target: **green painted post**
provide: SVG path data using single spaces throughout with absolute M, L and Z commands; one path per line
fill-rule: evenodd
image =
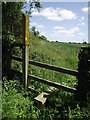
M 23 84 L 25 89 L 27 89 L 28 85 L 28 69 L 29 55 L 29 17 L 27 15 L 23 14 L 22 14 L 22 34 L 23 32 L 22 38 L 23 36 L 22 41 L 23 48 L 22 55 L 22 84 Z

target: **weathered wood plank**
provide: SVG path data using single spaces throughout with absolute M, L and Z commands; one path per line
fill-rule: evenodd
M 22 62 L 22 58 L 21 58 L 17 56 L 11 56 L 12 59 L 17 61 Z
M 34 61 L 30 60 L 29 63 L 30 64 L 44 68 L 45 68 L 56 71 L 60 72 L 71 75 L 76 76 L 78 75 L 78 72 L 74 70 L 66 69 L 68 68 L 59 67 L 47 64 Z
M 58 90 L 54 87 L 49 87 L 49 89 L 41 93 L 41 94 L 34 98 L 34 99 L 37 104 L 37 106 L 40 106 L 45 105 L 46 101 L 47 101 L 48 97 L 50 97 L 53 92 L 55 92 L 55 90 Z
M 44 68 L 55 71 L 60 72 L 71 75 L 76 76 L 78 76 L 78 72 L 74 70 L 66 69 L 68 68 L 59 67 L 47 64 L 34 61 L 30 60 L 29 59 L 29 64 L 30 64 L 40 67 Z M 21 62 L 22 60 L 23 59 L 15 56 L 12 56 L 12 59 L 16 60 Z
M 11 45 L 11 49 L 15 48 L 13 47 L 18 47 L 22 48 L 22 44 L 20 43 L 14 43 L 12 44 Z
M 62 84 L 51 81 L 37 77 L 32 75 L 28 75 L 29 79 L 32 79 L 45 84 L 52 86 L 59 89 L 62 89 L 68 92 L 75 93 L 77 90 L 74 88 L 73 88 L 66 86 L 62 85 Z

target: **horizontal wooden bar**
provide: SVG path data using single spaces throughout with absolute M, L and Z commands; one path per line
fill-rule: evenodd
M 47 64 L 34 61 L 30 60 L 29 59 L 29 64 L 30 64 L 40 67 L 45 68 L 51 70 L 57 71 L 60 72 L 71 75 L 76 76 L 78 76 L 78 72 L 74 70 L 67 69 L 62 67 L 59 67 Z M 22 62 L 22 58 L 16 57 L 17 56 L 12 56 L 12 59 Z
M 11 56 L 12 59 L 17 61 L 22 62 L 22 58 L 15 56 Z
M 20 43 L 13 43 L 12 45 L 11 43 L 11 48 L 18 47 L 22 48 L 22 44 Z
M 68 92 L 75 93 L 77 90 L 75 88 L 71 88 L 58 83 L 51 81 L 41 78 L 31 75 L 28 75 L 29 79 L 32 79 L 45 84 L 52 86 L 59 89 L 62 89 Z
M 66 69 L 68 68 L 59 67 L 47 64 L 34 61 L 30 60 L 29 63 L 36 66 L 42 67 L 47 69 L 56 71 L 60 72 L 71 75 L 76 76 L 78 75 L 78 72 L 74 70 Z
M 81 46 L 81 49 L 89 49 L 90 51 L 90 46 Z

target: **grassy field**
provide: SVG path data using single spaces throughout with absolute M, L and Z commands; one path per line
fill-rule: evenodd
M 33 38 L 32 36 L 30 41 L 31 45 L 30 50 L 31 55 L 31 59 L 36 60 L 38 61 L 47 63 L 62 67 L 64 67 L 72 69 L 77 69 L 78 53 L 82 44 L 68 43 L 53 42 L 49 42 L 42 40 L 41 40 L 36 37 L 36 39 L 33 35 Z M 35 55 L 36 53 L 36 57 Z
M 37 92 L 38 93 L 33 93 L 29 91 L 28 92 L 23 89 L 19 82 L 19 78 L 17 78 L 17 77 L 12 80 L 9 80 L 9 82 L 5 76 L 3 79 L 4 83 L 3 92 L 3 98 L 2 102 L 3 108 L 2 114 L 3 112 L 3 118 L 23 118 L 36 120 L 74 120 L 89 119 L 90 117 L 90 103 L 89 98 L 88 96 L 87 100 L 82 108 L 79 104 L 80 103 L 76 101 L 73 94 L 66 92 L 62 91 L 64 90 L 59 90 L 54 93 L 52 97 L 49 98 L 47 104 L 45 108 L 41 109 L 37 108 L 34 104 L 33 98 L 35 97 L 43 91 L 41 90 L 46 90 L 49 86 L 43 84 L 38 82 L 36 82 L 33 80 L 29 80 L 31 85 Z M 78 66 L 78 52 L 80 51 L 80 47 L 83 45 L 84 47 L 84 44 L 69 43 L 51 42 L 45 40 L 39 39 L 41 38 L 35 37 L 32 33 L 30 36 L 30 59 L 33 60 L 53 65 L 60 67 L 63 67 L 68 68 L 73 70 L 77 70 Z M 46 69 L 33 66 L 34 65 L 30 65 L 29 70 L 29 74 L 35 75 L 48 80 L 57 82 L 71 87 L 75 87 L 77 83 L 76 77 Z M 16 69 L 21 70 L 21 66 L 19 62 L 13 62 L 13 67 Z M 18 52 L 16 52 L 16 55 L 18 55 Z

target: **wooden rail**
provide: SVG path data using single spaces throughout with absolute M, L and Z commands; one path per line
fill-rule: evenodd
M 90 51 L 90 46 L 81 46 L 81 49 L 86 49 L 84 50 L 89 49 Z
M 59 89 L 62 89 L 69 92 L 75 93 L 76 91 L 76 89 L 74 88 L 69 87 L 62 85 L 62 84 L 51 81 L 44 79 L 42 79 L 42 78 L 31 75 L 28 75 L 29 79 L 32 79 L 45 84 L 52 86 Z
M 29 63 L 33 65 L 37 66 L 48 69 L 60 72 L 71 75 L 76 76 L 78 75 L 78 72 L 74 70 L 66 69 L 68 68 L 59 67 L 47 64 L 34 61 L 30 60 Z
M 20 43 L 15 43 L 11 44 L 11 49 L 15 47 L 19 47 L 22 48 L 22 44 Z
M 45 68 L 51 70 L 57 71 L 60 72 L 71 75 L 76 76 L 78 76 L 78 72 L 74 70 L 67 69 L 62 67 L 53 66 L 48 64 L 43 63 L 30 60 L 29 59 L 29 64 L 30 64 L 40 67 Z M 12 56 L 12 59 L 22 62 L 22 58 L 16 57 L 17 56 Z

